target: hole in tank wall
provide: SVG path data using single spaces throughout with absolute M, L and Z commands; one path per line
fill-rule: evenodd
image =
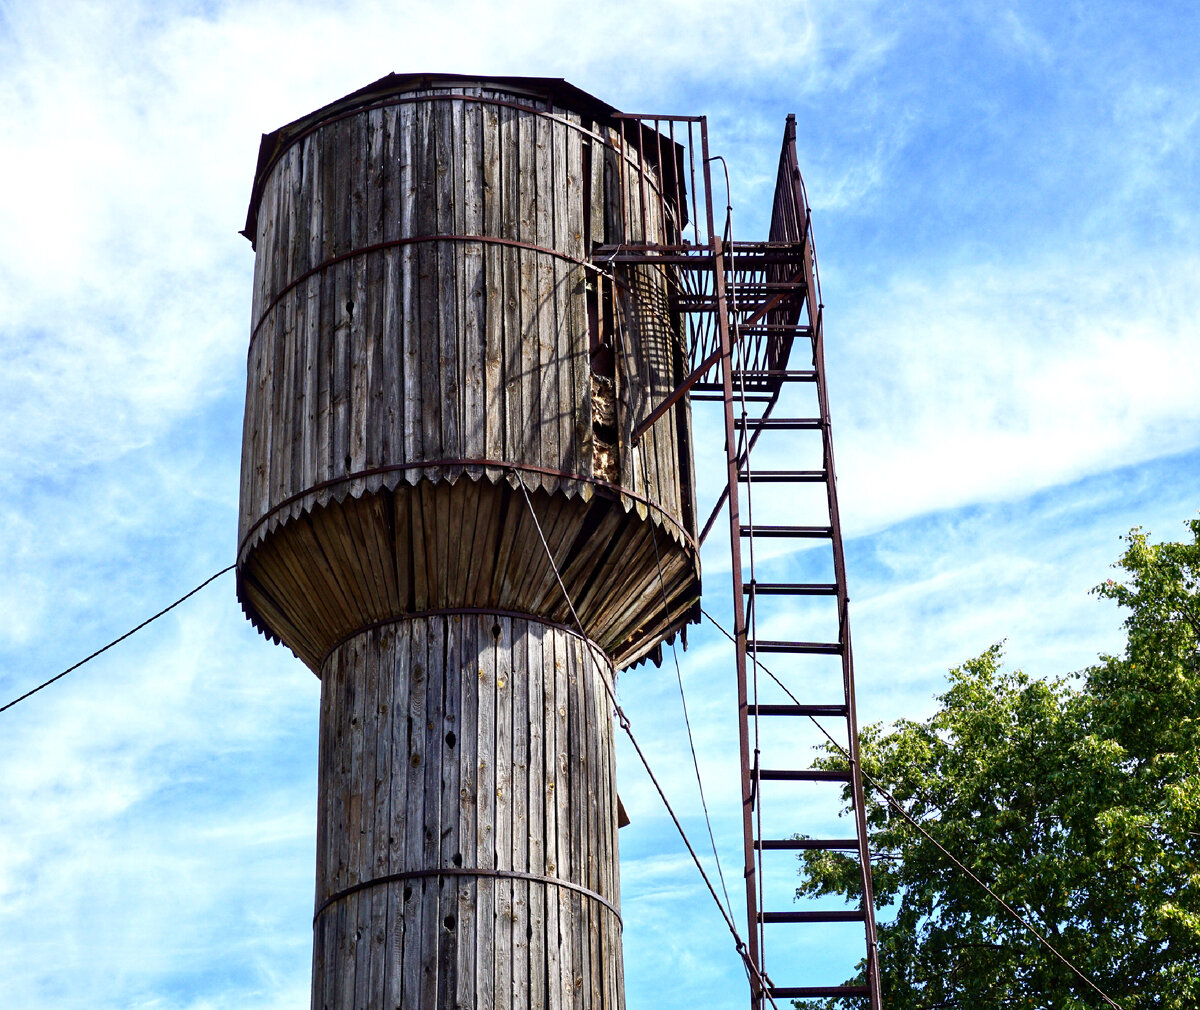
M 597 276 L 588 281 L 587 292 L 591 377 L 592 430 L 593 448 L 593 474 L 596 478 L 618 484 L 620 476 L 619 441 L 616 411 L 615 355 L 614 351 L 615 321 L 610 280 Z

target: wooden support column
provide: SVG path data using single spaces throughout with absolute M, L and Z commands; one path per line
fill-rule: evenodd
M 316 914 L 314 925 L 313 1010 L 473 1008 L 601 1008 L 623 1010 L 615 776 L 610 663 L 577 634 L 539 619 L 475 613 L 409 617 L 356 634 L 331 652 L 322 667 Z

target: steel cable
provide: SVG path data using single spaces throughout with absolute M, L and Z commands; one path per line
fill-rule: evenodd
M 607 677 L 601 676 L 601 681 L 609 697 L 619 724 L 634 748 L 711 896 L 735 942 L 735 947 L 746 968 L 758 982 L 770 1004 L 778 1010 L 778 1006 L 768 990 L 768 982 L 751 960 L 745 943 L 738 932 L 730 914 L 726 910 L 673 808 L 632 731 L 631 723 L 619 703 Z M 565 584 L 524 483 L 518 479 L 518 484 L 551 567 L 572 617 L 589 650 L 598 655 L 601 669 L 611 667 L 611 662 L 596 643 L 588 636 Z
M 706 826 L 722 891 L 724 895 L 727 909 L 733 909 L 724 875 L 708 807 L 692 731 L 680 666 L 674 639 L 670 644 L 690 751 Z M 661 557 L 656 537 L 651 533 L 651 541 L 654 551 L 659 584 L 664 608 L 664 619 L 670 621 L 670 607 Z M 627 388 L 631 388 L 629 351 L 622 339 L 620 350 L 620 355 Z M 631 451 L 638 451 L 644 487 L 648 488 L 650 483 L 645 454 L 634 447 Z M 632 405 L 626 402 L 625 407 L 632 412 Z
M 194 588 L 152 616 L 76 663 L 11 701 L 0 707 L 0 714 L 66 676 L 160 618 L 187 600 L 222 575 L 234 569 L 237 565 L 231 564 L 206 579 Z

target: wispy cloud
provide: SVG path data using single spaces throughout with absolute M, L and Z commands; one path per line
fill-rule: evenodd
M 1191 251 L 1115 263 L 1107 250 L 1074 249 L 1020 264 L 974 263 L 926 279 L 909 272 L 855 303 L 831 326 L 848 335 L 831 353 L 843 485 L 855 527 L 939 507 L 1009 497 L 1139 460 L 1185 451 L 1200 444 L 1200 404 L 1193 393 L 1200 383 L 1200 364 L 1190 350 L 1198 341 L 1196 270 L 1200 261 Z M 886 486 L 886 497 L 872 492 Z

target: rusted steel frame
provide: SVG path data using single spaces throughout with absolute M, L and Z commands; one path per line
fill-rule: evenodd
M 836 487 L 836 475 L 823 353 L 823 307 L 808 202 L 795 151 L 796 117 L 789 115 L 785 128 L 771 232 L 772 240 L 781 231 L 792 232 L 785 237 L 803 242 L 803 262 L 822 437 L 823 463 L 825 472 L 837 601 L 844 690 L 847 708 L 848 744 L 853 802 L 862 886 L 862 906 L 867 959 L 866 978 L 871 1010 L 882 1010 L 871 869 L 857 724 L 856 703 L 844 552 Z M 777 352 L 785 360 L 791 348 L 782 339 Z
M 651 412 L 632 432 L 630 439 L 632 445 L 636 445 L 644 433 L 671 408 L 710 369 L 722 358 L 722 349 L 718 347 L 701 362 L 676 389 Z M 777 294 L 761 306 L 744 322 L 738 326 L 752 326 L 782 301 L 787 299 L 794 291 L 794 287 Z M 801 274 L 793 279 L 793 285 L 801 280 Z
M 659 199 L 659 227 L 662 233 L 659 237 L 659 241 L 667 241 L 667 211 L 666 200 L 662 191 L 665 187 L 662 170 L 662 135 L 659 131 L 659 120 L 654 120 L 654 150 L 655 160 L 659 167 L 659 185 L 658 189 Z M 676 201 L 678 204 L 679 192 L 679 172 L 673 172 L 676 177 Z
M 715 505 L 698 538 L 698 544 L 703 544 L 729 494 L 729 487 L 728 483 L 719 495 Z M 791 292 L 786 291 L 780 293 L 766 303 L 747 320 L 743 323 L 739 324 L 739 328 L 752 326 L 756 323 L 782 300 L 786 299 Z M 688 379 L 688 389 L 712 366 L 714 357 L 719 357 L 721 349 L 717 349 Z M 747 460 L 763 429 L 757 429 L 751 436 L 745 452 L 739 454 L 739 468 Z M 779 388 L 769 391 L 773 394 L 762 414 L 763 419 L 769 417 L 778 400 Z M 803 275 L 796 275 L 791 283 L 798 284 L 803 280 Z M 652 414 L 645 426 L 657 419 Z M 639 434 L 641 425 L 639 431 L 635 431 L 635 436 Z
M 762 1005 L 763 997 L 760 931 L 757 914 L 757 857 L 754 845 L 753 808 L 756 785 L 751 771 L 746 659 L 746 630 L 739 528 L 740 518 L 737 485 L 739 458 L 733 412 L 733 367 L 731 334 L 725 294 L 724 256 L 721 238 L 715 235 L 711 194 L 711 163 L 708 150 L 706 124 L 701 125 L 701 137 L 709 241 L 714 263 L 714 291 L 718 308 L 717 321 L 720 343 L 725 435 L 730 535 L 737 698 L 746 898 L 748 956 L 754 970 L 750 973 L 751 1005 L 756 1010 Z
M 628 226 L 629 221 L 627 183 L 626 174 L 626 165 L 629 157 L 626 150 L 626 120 L 618 120 L 617 132 L 618 140 L 618 154 L 617 175 L 618 197 L 620 204 L 617 225 L 618 229 L 617 242 L 622 244 L 630 239 Z
M 765 302 L 748 318 L 738 323 L 739 329 L 753 326 L 796 292 L 796 288 L 806 279 L 804 273 L 798 273 L 786 282 L 786 288 L 780 291 Z
M 641 234 L 643 241 L 648 241 L 649 207 L 647 203 L 646 184 L 646 153 L 643 147 L 645 136 L 642 128 L 643 124 L 639 124 L 635 149 L 637 153 L 636 163 L 639 167 L 638 175 L 638 201 L 641 212 Z M 658 168 L 661 177 L 662 168 L 659 164 Z
M 677 166 L 675 182 L 674 206 L 676 207 L 676 217 L 673 228 L 673 236 L 676 241 L 682 241 L 682 218 L 678 209 L 682 206 L 686 212 L 687 201 L 685 193 L 680 191 L 684 188 L 682 175 Z M 678 148 L 679 144 L 675 137 L 675 123 L 672 119 L 669 123 L 669 138 L 672 150 Z
M 657 166 L 658 176 L 648 175 L 642 144 L 644 137 L 643 124 L 639 123 L 637 143 L 631 146 L 625 128 L 630 117 L 614 117 L 619 120 L 618 129 L 619 144 L 613 145 L 611 138 L 597 137 L 604 144 L 617 150 L 620 164 L 619 181 L 619 191 L 621 195 L 622 225 L 626 224 L 628 215 L 626 166 L 638 172 L 639 200 L 643 209 L 643 242 L 639 244 L 630 244 L 622 240 L 618 245 L 625 248 L 657 249 L 660 244 L 650 244 L 645 241 L 645 223 L 647 219 L 645 203 L 645 190 L 647 186 L 662 202 L 664 186 L 661 163 Z M 636 157 L 629 153 L 630 146 L 636 153 Z
M 718 348 L 687 376 L 679 386 L 665 399 L 635 428 L 630 437 L 631 445 L 636 446 L 643 434 L 685 395 L 700 378 L 721 359 L 721 350 Z
M 386 473 L 401 472 L 417 469 L 432 469 L 450 467 L 472 467 L 519 471 L 551 476 L 588 484 L 596 488 L 597 492 L 611 499 L 629 498 L 642 504 L 659 515 L 661 521 L 670 524 L 694 551 L 698 551 L 698 546 L 694 538 L 668 513 L 658 504 L 644 496 L 613 483 L 584 475 L 541 466 L 480 458 L 455 458 L 411 462 L 402 464 L 389 464 L 366 469 L 318 482 L 284 499 L 261 516 L 247 531 L 238 546 L 238 557 L 241 558 L 246 546 L 258 529 L 276 514 L 308 496 L 338 485 Z
M 619 925 L 624 927 L 619 910 L 612 902 L 596 892 L 580 884 L 560 878 L 521 871 L 484 868 L 456 867 L 439 867 L 393 873 L 359 882 L 332 894 L 318 907 L 313 917 L 314 927 L 321 916 L 330 906 L 355 893 L 376 887 L 408 880 L 427 878 L 466 877 L 523 880 L 537 882 L 574 891 L 603 905 L 616 917 Z
M 795 148 L 795 116 L 788 115 L 780 156 L 769 237 L 772 242 L 787 242 L 800 246 L 803 260 L 807 262 L 813 247 L 806 200 L 800 178 Z M 767 339 L 767 368 L 777 367 L 790 356 L 791 339 L 785 333 Z M 820 300 L 815 290 L 809 290 L 809 313 L 811 322 L 813 299 Z M 779 273 L 778 268 L 767 267 L 766 274 L 768 278 Z
M 705 270 L 712 270 L 712 265 L 705 248 L 689 245 L 623 244 L 619 246 L 601 246 L 596 249 L 594 258 L 603 260 L 607 263 L 621 264 L 626 263 L 640 264 L 649 260 L 655 263 L 701 268 Z
M 722 490 L 698 538 L 698 543 L 702 546 L 722 508 L 729 494 L 728 483 Z M 765 428 L 757 428 L 752 433 L 746 448 L 739 456 L 738 461 L 739 469 L 748 463 L 749 456 Z M 778 402 L 779 388 L 771 391 L 772 395 L 760 416 L 762 420 L 768 419 Z
M 449 607 L 405 612 L 365 624 L 341 637 L 327 649 L 320 662 L 318 669 L 322 669 L 333 652 L 352 639 L 365 633 L 402 622 L 444 616 L 491 616 L 523 620 L 555 628 L 579 638 L 590 645 L 597 645 L 581 634 L 577 628 L 531 613 L 492 607 Z
M 693 135 L 693 121 L 687 119 L 688 134 L 689 177 L 692 183 L 691 192 L 693 215 L 692 213 L 693 230 L 698 234 L 698 225 L 697 194 L 695 162 L 695 145 Z
M 866 971 L 871 1010 L 882 1010 L 878 958 L 878 945 L 874 911 L 873 889 L 858 734 L 857 714 L 844 553 L 836 488 L 836 476 L 823 354 L 823 305 L 818 305 L 814 323 L 813 356 L 821 421 L 824 459 L 839 619 L 839 640 L 842 644 L 842 668 L 847 710 L 849 758 L 862 886 L 862 906 L 866 947 Z M 815 262 L 810 253 L 805 261 L 810 293 L 815 289 Z
M 639 129 L 639 141 L 637 146 L 639 157 L 643 154 L 641 146 L 645 139 L 645 131 L 649 130 L 654 133 L 658 159 L 657 163 L 660 176 L 656 191 L 661 205 L 664 198 L 664 184 L 661 177 L 664 163 L 662 124 L 667 124 L 668 134 L 666 138 L 675 147 L 683 147 L 683 143 L 675 139 L 675 123 L 686 124 L 688 129 L 686 145 L 687 161 L 686 165 L 681 161 L 674 165 L 675 178 L 675 207 L 686 215 L 688 204 L 688 187 L 684 181 L 684 172 L 690 184 L 691 211 L 690 220 L 698 229 L 698 188 L 696 184 L 695 149 L 694 127 L 698 125 L 705 126 L 705 116 L 691 116 L 631 113 L 613 113 L 611 119 L 629 121 L 637 124 Z M 676 232 L 682 237 L 682 216 L 675 223 Z M 704 202 L 710 203 L 706 193 Z M 664 212 L 661 220 L 667 221 Z
M 399 238 L 356 248 L 329 258 L 299 275 L 282 288 L 270 301 L 253 327 L 250 339 L 251 346 L 270 313 L 293 290 L 314 276 L 342 262 L 361 256 L 411 245 L 438 242 L 470 242 L 518 248 L 555 257 L 585 268 L 593 268 L 591 262 L 554 249 L 503 237 L 465 234 L 432 234 Z
M 720 341 L 715 322 L 716 312 L 711 313 L 688 310 L 687 316 L 693 338 L 691 359 L 693 363 L 719 349 Z M 710 260 L 707 271 L 680 271 L 681 278 L 687 278 L 687 282 L 693 290 L 688 291 L 689 297 L 694 297 L 696 306 L 706 300 L 711 301 L 714 296 L 704 289 L 710 286 L 714 274 L 710 256 L 705 257 Z
M 799 170 L 795 150 L 795 125 L 794 116 L 789 116 L 789 128 L 785 133 L 785 151 L 787 155 L 790 175 L 789 183 L 792 196 L 791 202 L 796 214 L 796 228 L 799 233 L 797 240 L 804 244 L 806 268 L 810 267 L 811 280 L 810 297 L 814 297 L 819 306 L 823 304 L 815 243 L 812 230 L 811 215 L 802 174 Z
M 795 140 L 796 128 L 794 115 L 788 115 L 777 174 L 777 182 L 773 204 L 769 241 L 799 243 L 806 240 L 801 224 L 800 209 L 806 206 L 805 200 L 797 200 L 793 188 L 793 182 L 798 172 L 798 163 L 795 151 Z
M 746 270 L 757 268 L 784 266 L 791 265 L 798 270 L 802 268 L 802 256 L 803 244 L 799 241 L 792 243 L 780 244 L 768 249 L 744 248 L 730 252 L 727 247 L 726 261 L 731 269 Z M 739 241 L 739 245 L 747 245 Z
M 649 120 L 672 121 L 702 124 L 706 124 L 706 116 L 700 115 L 674 115 L 643 113 L 617 112 L 611 114 L 612 119 L 624 119 L 642 121 Z

